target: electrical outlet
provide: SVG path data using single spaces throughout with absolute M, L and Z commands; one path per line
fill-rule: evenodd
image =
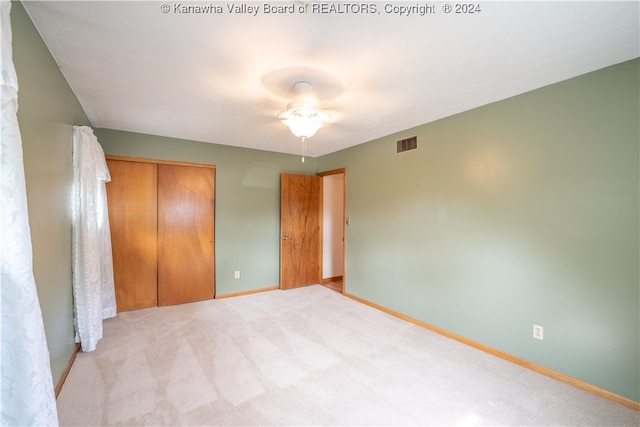
M 533 337 L 536 339 L 543 340 L 543 326 L 533 324 Z
M 235 271 L 234 275 L 235 279 L 239 279 L 241 278 L 241 274 L 240 271 Z

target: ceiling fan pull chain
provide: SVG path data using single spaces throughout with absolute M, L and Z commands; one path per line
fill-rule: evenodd
M 303 145 L 303 150 L 302 163 L 306 162 L 305 161 L 306 153 L 306 140 L 307 138 L 303 136 L 301 138 Z

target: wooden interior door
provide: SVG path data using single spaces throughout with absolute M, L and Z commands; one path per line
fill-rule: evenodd
M 281 247 L 280 284 L 281 289 L 287 289 L 321 283 L 321 247 L 320 230 L 321 208 L 321 177 L 310 175 L 281 174 Z
M 214 180 L 215 168 L 205 167 L 159 164 L 158 172 L 158 305 L 163 306 L 214 298 Z
M 157 197 L 156 185 L 157 175 L 157 165 L 150 163 L 142 163 L 127 161 L 107 160 L 111 181 L 106 186 L 111 235 L 116 302 L 118 312 L 155 306 L 157 305 Z

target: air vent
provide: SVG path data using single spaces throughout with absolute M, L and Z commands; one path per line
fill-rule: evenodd
M 417 149 L 417 138 L 418 137 L 414 136 L 412 137 L 400 140 L 397 141 L 397 153 L 400 153 L 408 151 Z

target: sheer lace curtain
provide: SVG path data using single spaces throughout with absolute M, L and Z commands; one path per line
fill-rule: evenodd
M 0 424 L 5 425 L 57 425 L 58 421 L 48 349 L 32 266 L 32 251 L 28 215 L 21 137 L 16 116 L 18 105 L 18 84 L 12 57 L 10 11 L 11 5 L 10 1 L 0 1 L 2 57 L 1 70 L 0 191 L 0 264 L 1 314 L 0 318 L 1 340 L 0 365 L 1 369 Z
M 74 131 L 73 146 L 74 184 L 73 233 L 73 262 L 74 320 L 76 328 L 76 341 L 81 343 L 83 352 L 94 351 L 97 343 L 102 337 L 102 320 L 116 315 L 116 309 L 111 245 L 107 206 L 105 183 L 111 180 L 103 151 L 91 128 L 85 126 L 81 127 L 75 126 Z

